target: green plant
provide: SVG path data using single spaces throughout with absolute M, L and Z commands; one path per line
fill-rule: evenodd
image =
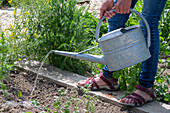
M 6 42 L 7 42 L 7 40 L 4 36 L 4 32 L 1 32 L 0 35 L 0 89 L 1 89 L 3 90 L 5 95 L 9 94 L 7 93 L 5 84 L 3 82 L 4 79 L 8 79 L 8 74 L 9 74 L 12 67 L 13 66 L 7 63 L 9 63 L 8 61 L 9 57 L 8 55 L 9 49 Z
M 22 98 L 22 93 L 19 89 L 17 92 L 18 94 L 18 98 Z
M 70 106 L 71 102 L 69 101 L 68 101 L 64 104 L 64 108 L 61 107 L 63 107 L 62 103 L 62 99 L 66 96 L 67 90 L 66 91 L 64 88 L 60 89 L 58 91 L 60 95 L 59 96 L 55 96 L 55 101 L 57 102 L 54 103 L 54 107 L 58 108 L 57 109 L 57 111 L 55 112 L 60 113 L 63 111 L 65 112 L 63 113 L 70 113 L 70 110 L 67 108 Z
M 169 14 L 170 16 L 170 10 L 169 12 L 170 6 L 170 1 L 167 1 L 165 5 L 165 7 L 162 13 L 161 18 L 159 24 L 159 28 L 161 43 L 160 54 L 160 58 L 161 58 L 165 55 L 169 55 L 170 53 L 170 28 L 169 30 L 170 22 L 170 18 Z
M 73 94 L 73 98 L 72 96 L 71 101 L 74 105 L 74 113 L 79 113 L 78 106 L 80 102 L 84 102 L 82 100 L 78 98 L 78 93 L 76 89 L 74 88 L 73 87 L 71 94 Z
M 100 101 L 97 96 L 90 96 L 89 91 L 89 89 L 81 88 L 81 89 L 83 93 L 83 97 L 87 98 L 86 99 L 86 101 L 80 99 L 78 95 L 78 91 L 74 88 L 69 91 L 69 90 L 62 88 L 61 87 L 58 91 L 59 94 L 56 96 L 54 96 L 55 100 L 54 98 L 55 101 L 53 105 L 54 109 L 55 108 L 57 109 L 55 110 L 48 109 L 48 107 L 45 107 L 43 112 L 44 112 L 48 111 L 46 112 L 61 113 L 79 113 L 79 107 L 78 107 L 80 103 L 84 105 L 82 106 L 85 106 L 85 112 L 88 113 L 95 113 L 95 104 L 94 104 L 97 100 L 97 102 L 101 102 Z M 74 108 L 72 112 L 70 108 L 68 107 L 71 106 Z M 69 94 L 73 95 L 71 97 L 67 97 L 67 95 L 71 95 Z M 63 103 L 63 101 L 64 100 L 67 102 Z
M 121 86 L 120 88 L 127 91 L 132 92 L 135 90 L 135 85 L 138 84 L 139 77 L 141 69 L 140 70 L 141 66 L 141 63 L 140 63 L 138 64 L 137 64 L 133 66 L 120 70 L 114 72 L 113 75 L 114 78 L 119 78 L 119 82 Z
M 57 49 L 57 50 L 77 52 L 81 51 L 85 49 L 90 45 L 94 35 L 95 28 L 97 24 L 98 19 L 94 18 L 91 13 L 87 12 L 84 7 L 78 9 L 76 6 L 77 1 L 73 0 L 66 1 L 64 0 L 42 0 L 33 2 L 33 0 L 31 0 L 29 5 L 25 3 L 23 3 L 20 16 L 16 15 L 15 18 L 15 23 L 13 29 L 10 29 L 11 32 L 16 34 L 11 34 L 11 37 L 17 46 L 15 46 L 15 54 L 20 58 L 26 57 L 30 60 L 34 59 L 37 60 L 41 60 L 49 51 Z M 63 69 L 75 72 L 83 75 L 86 71 L 91 69 L 88 66 L 88 61 L 82 61 L 74 59 L 67 57 L 51 54 L 48 59 L 48 63 Z
M 10 7 L 12 6 L 12 7 L 16 7 L 16 6 L 19 7 L 22 6 L 22 4 L 27 4 L 27 5 L 31 4 L 32 1 L 29 0 L 0 0 L 0 2 L 3 1 L 5 4 L 6 5 Z M 38 0 L 35 0 L 38 1 Z M 40 0 L 39 1 L 40 1 Z
M 94 102 L 99 101 L 97 98 L 99 97 L 95 96 L 90 96 L 89 91 L 90 93 L 90 87 L 91 86 L 87 85 L 87 89 L 83 87 L 81 89 L 84 93 L 84 95 L 83 95 L 86 99 L 87 100 L 82 103 L 85 105 L 85 113 L 91 113 L 89 112 L 95 113 L 95 106 Z
M 36 100 L 31 99 L 31 103 L 34 105 L 39 106 L 41 104 Z
M 169 103 L 170 101 L 170 92 L 168 90 L 168 86 L 170 83 L 170 75 L 167 73 L 165 73 L 166 68 L 167 70 L 168 65 L 166 66 L 162 69 L 159 67 L 158 69 L 159 73 L 157 75 L 155 79 L 156 81 L 154 86 L 155 92 L 156 96 L 157 94 L 157 99 L 158 101 L 162 101 L 166 103 Z

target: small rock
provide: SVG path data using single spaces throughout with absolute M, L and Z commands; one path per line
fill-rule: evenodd
M 15 74 L 11 74 L 8 76 L 12 77 L 15 77 Z
M 124 108 L 121 108 L 120 111 L 126 111 L 128 109 Z

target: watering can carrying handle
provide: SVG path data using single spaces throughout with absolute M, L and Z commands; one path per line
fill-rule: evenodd
M 136 10 L 130 9 L 130 11 L 138 15 L 144 22 L 146 26 L 148 34 L 147 43 L 147 47 L 149 48 L 151 44 L 150 39 L 150 29 L 148 23 L 144 17 L 138 12 Z M 102 23 L 105 18 L 105 16 L 103 16 L 100 20 L 96 28 L 95 36 L 97 43 L 98 41 L 99 34 L 100 28 L 100 27 Z M 115 13 L 115 8 L 114 10 L 110 10 L 110 11 L 114 11 Z

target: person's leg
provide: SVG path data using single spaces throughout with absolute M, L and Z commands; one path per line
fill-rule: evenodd
M 142 63 L 142 70 L 140 75 L 139 84 L 140 85 L 146 88 L 148 88 L 154 85 L 155 77 L 155 76 L 157 72 L 158 59 L 159 55 L 160 43 L 159 32 L 158 27 L 160 18 L 166 2 L 168 0 L 145 0 L 144 3 L 145 4 L 143 8 L 142 15 L 144 16 L 148 23 L 150 27 L 151 33 L 151 45 L 149 49 L 151 54 L 151 57 L 147 60 Z M 140 24 L 141 26 L 143 33 L 144 31 L 144 36 L 147 37 L 146 31 L 147 32 L 143 22 L 142 20 Z
M 129 14 L 118 14 L 114 15 L 111 19 L 108 19 L 109 26 L 108 27 L 108 32 L 110 32 L 116 29 L 123 27 L 125 27 L 125 23 L 126 23 L 129 17 Z M 106 79 L 110 81 L 110 82 L 115 81 L 113 84 L 113 85 L 117 85 L 117 80 L 114 80 L 112 76 L 112 73 L 114 72 L 109 71 L 106 65 L 103 69 L 103 73 L 102 74 Z M 103 79 L 102 81 L 100 77 L 97 77 L 94 79 L 96 83 L 100 86 L 102 86 L 107 85 L 105 81 L 104 83 Z M 78 84 L 78 86 L 84 86 L 87 82 L 87 80 L 82 80 L 84 81 L 80 81 Z M 132 0 L 131 8 L 133 8 L 135 5 L 137 1 L 138 0 Z M 89 80 L 88 84 L 90 82 Z
M 160 46 L 159 32 L 158 27 L 159 22 L 161 14 L 164 8 L 166 1 L 167 0 L 144 0 L 144 5 L 143 7 L 142 14 L 145 18 L 147 21 L 150 27 L 151 33 L 151 45 L 149 49 L 151 54 L 151 57 L 147 60 L 143 62 L 142 61 L 142 65 L 141 69 L 142 69 L 139 79 L 139 86 L 140 86 L 144 87 L 141 89 L 152 89 L 152 93 L 154 93 L 153 87 L 155 79 L 155 76 L 157 72 L 158 59 Z M 120 100 L 120 102 L 131 104 L 138 104 L 134 101 L 137 101 L 133 98 L 137 98 L 139 97 L 137 95 L 133 94 Z M 142 99 L 146 100 L 152 96 L 147 93 L 137 88 L 137 89 L 135 92 L 135 93 L 139 94 L 144 98 Z M 147 37 L 147 33 L 144 22 L 142 20 L 140 24 L 142 29 L 142 30 L 144 34 L 144 37 Z M 133 96 L 135 95 L 135 97 Z

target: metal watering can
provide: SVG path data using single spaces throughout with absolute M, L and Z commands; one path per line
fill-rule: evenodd
M 107 65 L 109 69 L 109 71 L 113 71 L 122 69 L 136 64 L 146 60 L 147 59 L 151 56 L 149 51 L 150 43 L 150 29 L 148 24 L 144 17 L 138 12 L 132 9 L 130 11 L 138 15 L 144 22 L 146 26 L 148 34 L 147 43 L 147 44 L 140 26 L 133 26 L 126 28 L 121 28 L 108 33 L 104 35 L 99 39 L 98 40 L 100 28 L 102 22 L 105 18 L 103 15 L 102 19 L 99 22 L 96 28 L 95 37 L 97 42 L 98 42 L 103 54 L 104 55 L 94 55 L 78 53 L 53 50 L 51 51 L 57 54 L 74 58 L 78 59 L 85 60 L 98 63 Z M 114 11 L 116 10 L 111 10 Z

